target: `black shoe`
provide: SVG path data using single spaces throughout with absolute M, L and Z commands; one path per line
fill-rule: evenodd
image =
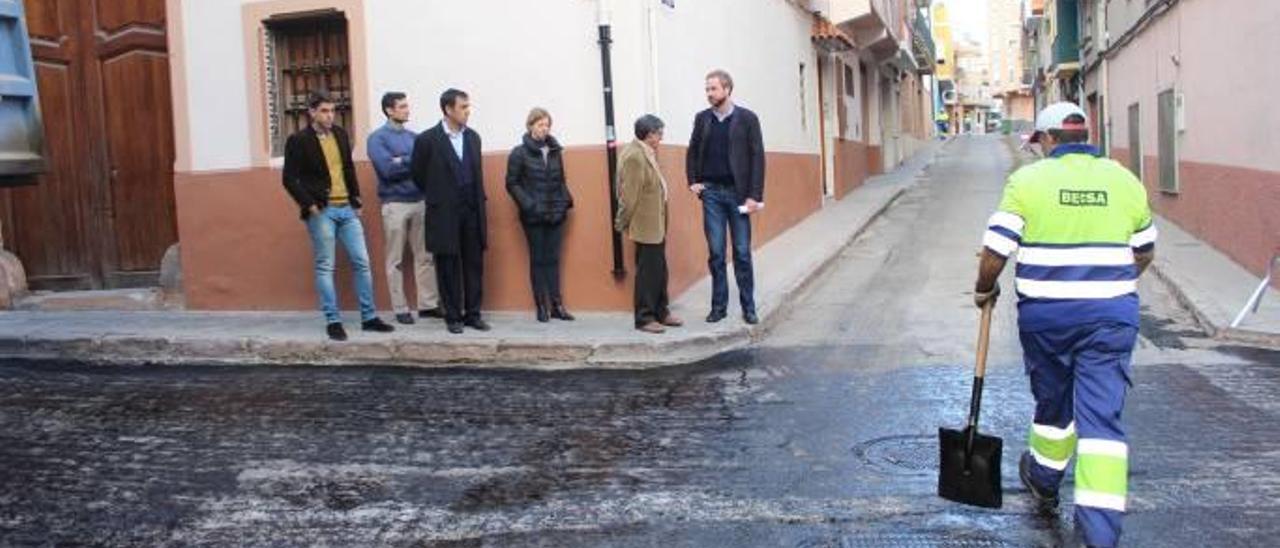
M 551 314 L 552 318 L 564 321 L 574 321 L 576 318 L 565 309 L 560 299 L 552 299 Z
M 460 334 L 464 332 L 463 324 L 459 322 L 447 322 L 447 329 L 449 333 L 456 334 Z
M 342 324 L 337 322 L 328 324 L 326 329 L 329 339 L 336 341 L 346 341 L 348 337 Z
M 475 329 L 479 331 L 489 331 L 492 327 L 482 319 L 476 318 L 464 322 L 465 326 Z
M 713 309 L 710 313 L 706 318 L 706 323 L 716 323 L 724 319 L 727 315 L 726 311 Z
M 759 323 L 759 319 L 755 311 L 749 312 L 744 312 L 743 317 L 744 322 L 750 325 L 755 325 Z
M 436 307 L 431 309 L 420 310 L 418 313 L 418 318 L 426 318 L 441 319 L 445 318 L 444 311 L 440 307 Z
M 414 324 L 415 322 L 413 315 L 409 313 L 400 313 L 396 315 L 396 321 L 401 324 L 410 325 Z
M 386 333 L 392 332 L 396 329 L 391 325 L 386 323 L 379 318 L 374 318 L 362 323 L 362 331 Z
M 535 298 L 536 316 L 537 321 L 541 323 L 546 323 L 550 321 L 551 317 L 547 303 L 547 301 L 539 297 Z
M 1031 480 L 1030 472 L 1030 468 L 1033 458 L 1030 452 L 1026 451 L 1021 456 L 1019 462 L 1019 476 L 1021 481 L 1035 500 L 1040 504 L 1042 508 L 1056 508 L 1059 503 L 1058 493 L 1052 492 L 1036 487 Z

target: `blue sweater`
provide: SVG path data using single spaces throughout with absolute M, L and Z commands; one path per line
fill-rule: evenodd
M 371 133 L 367 143 L 368 155 L 374 166 L 378 181 L 377 193 L 382 202 L 400 202 L 409 203 L 421 201 L 425 198 L 412 179 L 410 165 L 414 142 L 416 137 L 415 133 L 405 128 L 395 128 L 389 123 Z M 401 159 L 396 163 L 395 158 Z

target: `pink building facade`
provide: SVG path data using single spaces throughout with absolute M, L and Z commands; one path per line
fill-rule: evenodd
M 1109 1 L 1107 8 L 1108 46 L 1105 63 L 1106 115 L 1110 155 L 1136 171 L 1148 187 L 1154 208 L 1160 215 L 1215 247 L 1259 276 L 1280 245 L 1280 146 L 1275 135 L 1280 125 L 1280 110 L 1276 104 L 1276 90 L 1280 88 L 1280 72 L 1259 66 L 1280 54 L 1280 40 L 1274 30 L 1280 26 L 1280 3 L 1273 0 L 1238 0 L 1227 7 L 1220 2 L 1186 0 L 1151 3 Z

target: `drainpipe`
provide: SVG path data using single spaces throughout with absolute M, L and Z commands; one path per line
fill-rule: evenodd
M 1110 112 L 1111 106 L 1109 63 L 1106 54 L 1110 46 L 1110 34 L 1106 27 L 1106 2 L 1099 2 L 1098 11 L 1094 21 L 1101 21 L 1102 31 L 1098 33 L 1101 40 L 1101 45 L 1098 49 L 1098 54 L 1101 64 L 1100 70 L 1101 78 L 1100 88 L 1102 97 L 1101 102 L 1102 113 L 1099 131 L 1103 132 L 1104 155 L 1110 158 L 1112 149 L 1111 120 Z
M 610 208 L 609 228 L 612 238 L 613 277 L 620 279 L 625 276 L 621 234 L 613 229 L 614 220 L 617 216 L 619 206 L 617 194 L 617 134 L 615 124 L 611 59 L 611 0 L 598 0 L 598 30 L 601 59 L 605 121 Z

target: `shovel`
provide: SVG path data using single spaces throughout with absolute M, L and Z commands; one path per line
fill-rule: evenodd
M 993 302 L 989 302 L 982 308 L 979 339 L 977 346 L 977 361 L 967 425 L 962 431 L 939 428 L 940 450 L 940 464 L 938 488 L 938 495 L 943 498 L 960 503 L 989 508 L 1000 508 L 1002 504 L 1001 469 L 1002 438 L 978 434 L 978 420 L 988 351 Z

